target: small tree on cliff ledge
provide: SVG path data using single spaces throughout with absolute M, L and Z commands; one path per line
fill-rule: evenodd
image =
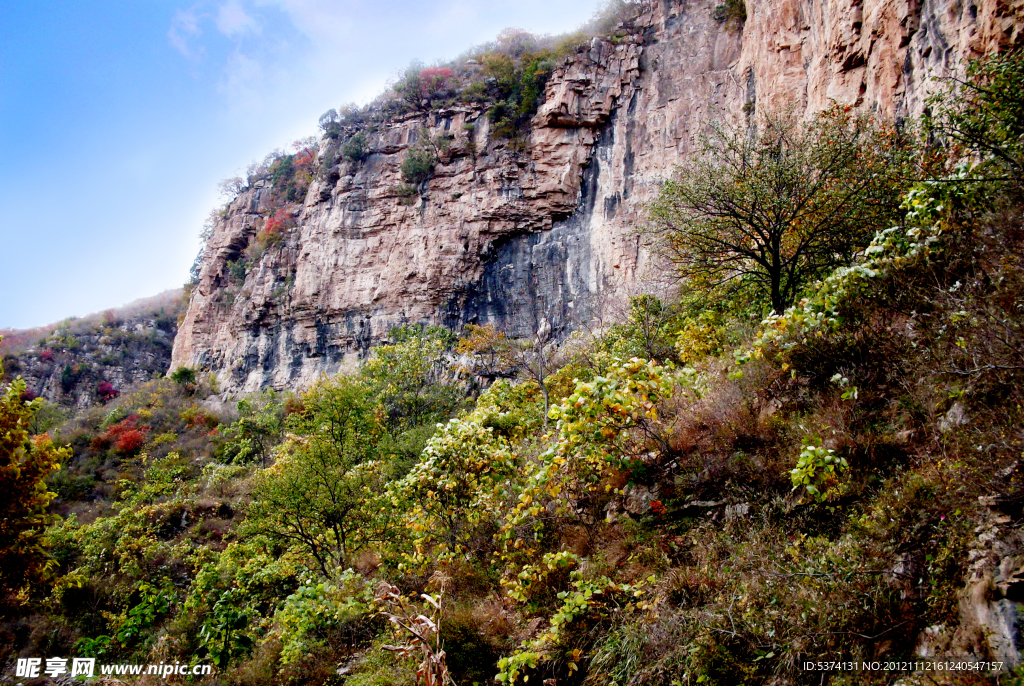
M 898 132 L 835 106 L 806 124 L 790 116 L 767 116 L 758 136 L 716 127 L 703 140 L 701 153 L 677 170 L 676 179 L 666 182 L 653 208 L 653 233 L 659 237 L 661 246 L 690 288 L 712 292 L 724 287 L 744 289 L 779 313 L 793 303 L 806 285 L 835 267 L 849 263 L 855 253 L 867 245 L 877 230 L 886 228 L 898 218 L 899 199 L 910 171 L 910 147 Z

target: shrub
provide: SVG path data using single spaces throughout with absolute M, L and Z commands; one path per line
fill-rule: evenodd
M 247 262 L 244 258 L 240 258 L 233 261 L 228 261 L 226 264 L 230 278 L 234 281 L 239 283 L 244 282 L 248 266 Z
M 301 587 L 286 599 L 274 617 L 274 623 L 281 636 L 282 645 L 281 664 L 293 663 L 311 651 L 324 645 L 324 635 L 344 625 L 353 628 L 367 620 L 372 599 L 372 591 L 360 575 L 349 569 L 341 573 L 336 583 L 326 582 Z
M 365 160 L 370 154 L 367 139 L 364 133 L 359 132 L 348 139 L 341 147 L 341 154 L 346 158 L 354 162 L 360 162 Z
M 284 208 L 280 208 L 271 217 L 266 220 L 262 231 L 269 236 L 274 235 L 279 235 L 284 231 L 294 225 L 294 220 L 290 211 Z
M 444 67 L 429 67 L 420 71 L 419 76 L 420 92 L 423 97 L 429 99 L 435 99 L 449 93 L 445 86 L 454 76 L 452 69 Z
M 150 426 L 139 426 L 139 416 L 132 415 L 110 426 L 93 440 L 93 448 L 102 450 L 112 446 L 116 452 L 124 454 L 132 453 L 142 447 L 145 442 Z
M 554 68 L 551 53 L 546 51 L 539 54 L 527 53 L 518 61 L 508 55 L 491 53 L 482 57 L 485 73 L 493 79 L 497 100 L 488 113 L 494 135 L 519 140 L 543 99 L 545 85 Z
M 724 4 L 718 5 L 714 8 L 712 15 L 713 19 L 717 22 L 729 25 L 740 26 L 746 21 L 747 14 L 744 0 L 727 0 Z
M 240 464 L 255 462 L 266 464 L 271 448 L 280 441 L 283 429 L 284 407 L 271 390 L 238 402 L 239 419 L 223 429 L 225 441 L 219 452 L 219 457 L 225 461 Z
M 181 386 L 187 386 L 195 383 L 197 377 L 197 373 L 195 369 L 185 366 L 181 366 L 174 370 L 170 375 L 170 379 Z
M 401 165 L 402 178 L 407 184 L 420 185 L 428 181 L 433 171 L 436 160 L 433 151 L 423 147 L 414 147 L 408 151 L 406 156 Z
M 838 483 L 837 477 L 849 467 L 846 459 L 835 454 L 835 450 L 822 447 L 817 437 L 806 437 L 802 440 L 803 446 L 797 465 L 791 472 L 793 491 L 803 488 L 814 501 L 820 503 L 827 499 Z
M 60 385 L 64 393 L 71 393 L 83 376 L 88 372 L 89 366 L 87 363 L 80 363 L 73 365 L 65 365 L 60 376 Z
M 100 400 L 105 403 L 119 396 L 120 392 L 108 381 L 103 381 L 98 384 L 96 392 Z
M 395 192 L 399 200 L 400 204 L 408 206 L 413 205 L 418 194 L 418 190 L 416 186 L 411 184 L 400 184 L 394 187 Z

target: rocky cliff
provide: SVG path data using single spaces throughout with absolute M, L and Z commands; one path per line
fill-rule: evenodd
M 706 1 L 657 0 L 609 39 L 596 38 L 558 65 L 547 83 L 544 103 L 533 118 L 525 146 L 494 134 L 484 106 L 469 105 L 402 115 L 367 133 L 367 156 L 316 161 L 327 167 L 287 209 L 287 232 L 263 250 L 251 248 L 277 208 L 269 180 L 244 188 L 222 213 L 207 244 L 197 285 L 174 345 L 172 367 L 187 365 L 213 370 L 229 392 L 268 387 L 301 387 L 348 364 L 398 323 L 433 323 L 456 327 L 469 323 L 492 323 L 514 335 L 529 335 L 545 317 L 557 333 L 599 321 L 630 293 L 657 288 L 658 270 L 633 233 L 659 184 L 692 149 L 694 136 L 712 119 L 754 123 L 760 108 L 792 108 L 807 114 L 837 102 L 899 119 L 921 113 L 933 78 L 957 72 L 965 59 L 1016 41 L 1021 24 L 1022 0 L 837 0 L 746 0 L 745 17 L 723 20 L 723 8 Z M 444 140 L 432 177 L 415 188 L 403 183 L 401 166 L 409 151 L 427 140 Z M 244 273 L 236 266 L 246 250 L 252 259 Z

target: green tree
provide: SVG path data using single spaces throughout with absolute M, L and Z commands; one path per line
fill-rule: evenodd
M 436 156 L 431 146 L 427 145 L 420 145 L 410 149 L 402 162 L 401 169 L 403 180 L 410 184 L 419 185 L 429 180 L 436 163 Z
M 195 384 L 197 376 L 195 369 L 185 366 L 176 368 L 170 375 L 170 378 L 181 386 L 187 387 Z
M 653 230 L 665 252 L 691 288 L 711 292 L 724 287 L 745 287 L 779 313 L 795 301 L 805 286 L 838 266 L 847 265 L 858 251 L 866 247 L 876 232 L 898 221 L 900 197 L 909 175 L 911 148 L 901 133 L 836 107 L 805 123 L 783 115 L 767 115 L 756 137 L 743 130 L 714 129 L 703 141 L 702 153 L 677 170 L 676 180 L 666 182 L 652 209 Z
M 1024 48 L 1012 52 L 994 55 L 973 61 L 968 65 L 966 79 L 958 83 L 959 89 L 953 98 L 946 92 L 937 93 L 929 103 L 936 113 L 927 123 L 948 144 L 976 157 L 981 162 L 974 169 L 973 177 L 1007 185 L 1019 195 L 1024 187 L 1024 89 L 1020 88 L 1024 80 Z
M 42 538 L 44 530 L 54 517 L 47 514 L 47 507 L 55 494 L 49 491 L 45 482 L 48 475 L 59 468 L 61 462 L 71 457 L 67 448 L 56 448 L 47 435 L 31 437 L 29 433 L 42 402 L 25 402 L 22 398 L 26 391 L 25 382 L 19 377 L 9 385 L 0 400 L 0 615 L 10 614 L 18 610 L 28 598 L 32 588 L 44 581 L 51 566 L 51 560 L 44 548 Z
M 389 522 L 382 509 L 381 494 L 390 475 L 386 465 L 378 460 L 377 447 L 385 437 L 386 428 L 367 385 L 357 378 L 343 376 L 319 385 L 304 396 L 304 411 L 289 416 L 287 427 L 290 436 L 278 450 L 276 462 L 258 475 L 245 527 L 249 533 L 262 534 L 278 543 L 302 548 L 310 555 L 319 571 L 328 579 L 350 563 L 353 555 L 370 543 L 384 540 Z
M 351 161 L 358 162 L 364 161 L 369 155 L 370 151 L 367 139 L 363 132 L 358 132 L 346 141 L 341 148 L 341 154 Z
M 202 649 L 214 662 L 219 669 L 225 669 L 234 658 L 247 654 L 252 649 L 253 641 L 245 632 L 249 625 L 249 617 L 245 610 L 240 608 L 241 600 L 236 593 L 228 591 L 215 603 L 210 617 L 200 630 L 199 636 Z
M 380 403 L 387 411 L 390 428 L 395 432 L 426 424 L 447 420 L 462 398 L 462 388 L 454 382 L 457 372 L 452 363 L 449 354 L 455 342 L 454 333 L 441 327 L 426 327 L 395 327 L 389 333 L 392 343 L 374 348 L 374 355 L 363 367 L 362 376 L 368 381 Z
M 239 414 L 239 419 L 226 427 L 223 432 L 227 440 L 223 449 L 223 459 L 227 462 L 243 463 L 259 461 L 265 467 L 272 447 L 280 441 L 284 426 L 283 418 L 284 408 L 271 389 L 238 401 L 237 407 Z

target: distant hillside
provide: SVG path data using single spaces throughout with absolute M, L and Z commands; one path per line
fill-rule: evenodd
M 169 367 L 171 349 L 184 303 L 181 289 L 173 289 L 155 296 L 138 300 L 118 308 L 33 329 L 0 331 L 4 339 L 0 344 L 5 378 L 24 377 L 30 394 L 43 397 L 53 403 L 80 408 L 114 397 L 128 386 L 165 373 Z

